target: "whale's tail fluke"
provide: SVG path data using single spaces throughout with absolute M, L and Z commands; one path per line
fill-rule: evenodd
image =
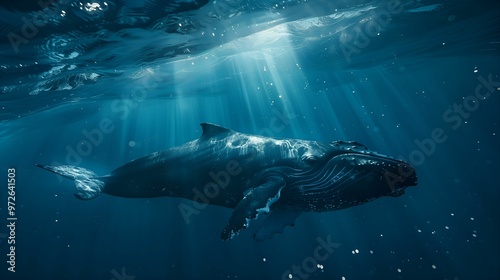
M 103 189 L 105 184 L 102 177 L 100 177 L 93 172 L 84 168 L 73 166 L 66 165 L 58 166 L 50 166 L 35 164 L 36 166 L 46 170 L 57 174 L 61 176 L 69 179 L 74 180 L 76 187 L 76 192 L 74 195 L 78 198 L 84 200 L 89 200 L 99 196 Z

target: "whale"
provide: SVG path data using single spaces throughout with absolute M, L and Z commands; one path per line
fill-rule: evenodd
M 36 164 L 36 166 L 74 181 L 76 188 L 74 195 L 80 200 L 92 200 L 102 193 L 125 198 L 181 197 L 192 204 L 181 203 L 178 207 L 186 221 L 198 211 L 208 205 L 215 205 L 232 209 L 232 213 L 220 236 L 224 240 L 232 239 L 259 217 L 265 217 L 253 236 L 255 240 L 267 240 L 277 233 L 282 233 L 285 227 L 294 225 L 297 218 L 302 212 L 320 212 L 340 210 L 366 203 L 382 197 L 398 197 L 405 193 L 406 187 L 418 185 L 415 168 L 403 160 L 380 154 L 355 141 L 338 141 L 326 142 L 286 138 L 281 139 L 242 133 L 214 124 L 202 123 L 202 135 L 193 141 L 145 156 L 127 163 L 112 171 L 108 175 L 100 176 L 83 167 L 64 165 L 55 166 Z

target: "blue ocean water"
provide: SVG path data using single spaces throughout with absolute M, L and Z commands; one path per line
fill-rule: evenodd
M 0 7 L 0 179 L 0 279 L 337 279 L 498 279 L 500 275 L 499 172 L 500 70 L 500 4 L 496 1 L 448 1 L 345 0 L 273 1 L 263 0 L 171 1 L 93 1 L 50 0 L 44 1 L 2 1 Z M 252 227 L 229 242 L 221 241 L 220 236 L 232 210 L 213 206 L 206 207 L 186 222 L 178 208 L 188 200 L 178 198 L 128 199 L 102 195 L 88 202 L 75 199 L 73 183 L 37 168 L 33 164 L 75 164 L 103 175 L 131 160 L 199 138 L 203 121 L 218 124 L 241 132 L 281 138 L 297 138 L 322 141 L 355 140 L 381 153 L 404 159 L 416 167 L 419 182 L 400 197 L 386 197 L 343 211 L 301 214 L 295 226 L 262 243 L 252 240 Z M 11 174 L 15 174 L 15 208 L 9 209 L 7 199 Z M 15 245 L 15 272 L 8 271 L 12 257 L 10 245 Z M 10 210 L 15 211 L 15 229 L 7 227 Z M 318 258 L 318 245 L 327 253 Z

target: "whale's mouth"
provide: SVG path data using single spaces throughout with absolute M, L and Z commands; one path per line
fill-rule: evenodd
M 406 162 L 391 157 L 368 151 L 364 152 L 348 151 L 338 152 L 314 163 L 307 170 L 288 170 L 287 178 L 288 184 L 283 195 L 293 200 L 295 204 L 314 205 L 311 201 L 316 202 L 323 202 L 324 209 L 339 209 L 369 201 L 382 196 L 399 196 L 403 194 L 406 187 L 417 185 L 417 178 L 415 169 Z
M 330 144 L 335 148 L 330 153 L 325 155 L 324 158 L 327 162 L 323 162 L 324 168 L 328 168 L 339 162 L 343 162 L 344 165 L 351 165 L 354 169 L 365 170 L 371 170 L 374 174 L 378 173 L 382 174 L 390 182 L 390 186 L 392 190 L 409 186 L 413 186 L 417 185 L 417 178 L 415 169 L 407 162 L 369 150 L 366 146 L 354 141 L 336 141 Z
M 393 191 L 400 188 L 417 185 L 417 177 L 415 169 L 408 163 L 402 160 L 372 152 L 363 153 L 349 152 L 334 156 L 331 160 L 347 162 L 354 167 L 366 168 L 374 172 L 378 172 L 383 175 L 386 180 Z

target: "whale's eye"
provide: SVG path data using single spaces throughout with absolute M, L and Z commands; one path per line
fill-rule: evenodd
M 304 156 L 302 160 L 304 161 L 302 162 L 304 162 L 310 166 L 312 166 L 316 164 L 318 162 L 319 158 L 317 156 L 309 155 L 308 156 Z

